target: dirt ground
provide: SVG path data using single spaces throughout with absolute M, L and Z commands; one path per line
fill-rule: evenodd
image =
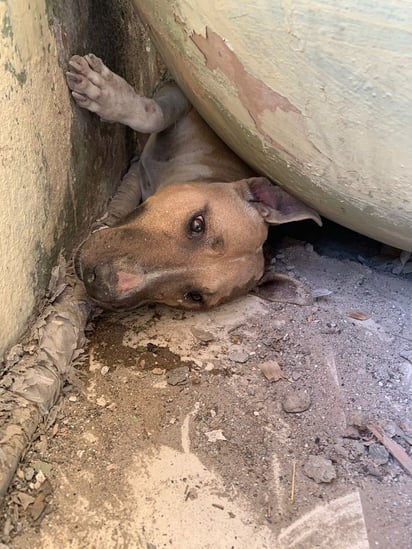
M 296 277 L 312 289 L 315 299 L 311 307 L 270 303 L 253 294 L 206 313 L 185 313 L 161 307 L 146 307 L 129 314 L 102 314 L 89 328 L 90 343 L 77 370 L 77 379 L 69 386 L 49 422 L 38 435 L 17 472 L 2 509 L 2 548 L 162 548 L 195 549 L 306 548 L 349 549 L 370 547 L 407 549 L 412 547 L 412 481 L 399 462 L 371 432 L 375 428 L 411 456 L 412 428 L 410 401 L 412 386 L 412 282 L 406 257 L 378 255 L 377 244 L 347 232 L 345 237 L 313 242 L 286 238 L 274 253 L 273 268 Z

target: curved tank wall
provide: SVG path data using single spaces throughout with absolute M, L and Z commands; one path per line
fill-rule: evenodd
M 135 0 L 136 5 L 167 65 L 192 102 L 218 134 L 251 165 L 306 201 L 325 216 L 343 225 L 398 248 L 412 251 L 412 88 L 411 37 L 412 5 L 396 0 L 335 1 L 317 0 L 278 1 L 272 0 Z

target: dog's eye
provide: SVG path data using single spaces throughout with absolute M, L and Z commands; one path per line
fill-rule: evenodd
M 205 229 L 205 221 L 203 215 L 196 215 L 190 222 L 189 228 L 192 235 L 200 235 L 204 233 Z
M 202 303 L 203 301 L 203 297 L 201 293 L 197 291 L 190 291 L 185 294 L 185 298 L 191 301 L 198 303 Z

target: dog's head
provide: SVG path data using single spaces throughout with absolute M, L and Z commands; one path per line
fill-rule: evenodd
M 176 307 L 195 310 L 212 307 L 247 292 L 257 285 L 262 278 L 264 269 L 262 246 L 267 237 L 268 225 L 313 218 L 320 225 L 320 219 L 317 213 L 264 178 L 258 177 L 231 183 L 177 183 L 161 189 L 139 206 L 122 224 L 93 233 L 80 249 L 76 258 L 76 269 L 90 296 L 102 307 L 118 310 L 133 308 L 146 303 L 161 303 Z

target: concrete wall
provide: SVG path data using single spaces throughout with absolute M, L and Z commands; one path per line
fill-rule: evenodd
M 36 315 L 59 251 L 64 248 L 68 254 L 86 233 L 90 222 L 100 213 L 126 167 L 129 154 L 126 130 L 118 125 L 102 124 L 95 116 L 74 107 L 63 76 L 71 54 L 92 51 L 103 58 L 109 66 L 129 79 L 141 92 L 150 93 L 158 77 L 157 57 L 130 3 L 126 0 L 69 2 L 37 0 L 3 0 L 0 4 L 0 97 L 1 105 L 0 156 L 0 302 L 0 359 L 11 345 L 24 333 L 32 317 Z

